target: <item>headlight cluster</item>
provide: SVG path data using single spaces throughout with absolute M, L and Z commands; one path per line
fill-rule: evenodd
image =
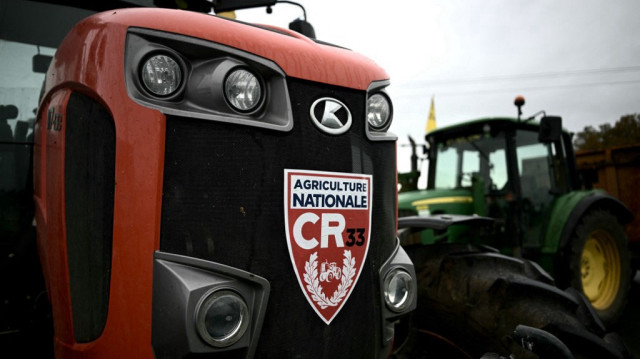
M 259 56 L 223 45 L 189 37 L 148 29 L 130 28 L 126 39 L 125 62 L 126 84 L 129 96 L 140 105 L 158 110 L 165 114 L 193 118 L 264 128 L 287 132 L 293 128 L 293 115 L 287 87 L 286 76 L 280 67 L 274 62 Z
M 145 89 L 150 95 L 160 97 L 171 97 L 178 94 L 184 88 L 183 80 L 186 76 L 183 61 L 176 55 L 162 53 L 150 56 L 142 64 L 139 70 L 141 81 Z M 243 113 L 249 113 L 257 110 L 263 102 L 264 92 L 262 83 L 258 76 L 245 68 L 237 67 L 229 71 L 222 85 L 222 91 L 212 91 L 223 93 L 227 104 L 234 110 Z M 217 85 L 214 81 L 211 85 Z
M 285 73 L 275 62 L 235 48 L 195 38 L 148 29 L 130 28 L 127 33 L 125 56 L 126 85 L 129 96 L 140 105 L 158 110 L 165 114 L 264 128 L 287 132 L 293 128 L 293 112 Z M 374 81 L 367 89 L 365 130 L 368 139 L 374 141 L 394 141 L 396 136 L 388 132 L 393 116 L 392 102 L 384 89 L 390 84 L 388 80 Z M 320 114 L 319 120 L 330 122 L 334 113 L 330 108 Z M 342 124 L 346 132 L 350 126 Z

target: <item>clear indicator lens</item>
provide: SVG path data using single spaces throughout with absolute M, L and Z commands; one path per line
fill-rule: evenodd
M 167 96 L 173 94 L 179 89 L 182 79 L 182 70 L 179 64 L 172 57 L 165 55 L 154 55 L 145 62 L 142 68 L 142 80 L 147 90 L 153 94 L 159 96 Z
M 400 312 L 404 310 L 409 306 L 413 288 L 413 280 L 410 275 L 410 274 L 403 270 L 399 269 L 395 269 L 386 276 L 384 284 L 384 295 L 387 306 L 392 310 L 396 312 Z
M 230 104 L 237 110 L 245 112 L 247 111 L 251 111 L 257 108 L 261 101 L 262 91 L 260 83 L 257 77 L 247 70 L 241 69 L 237 69 L 230 73 L 225 82 L 224 89 L 225 95 Z
M 244 334 L 248 326 L 249 321 L 249 317 L 247 305 L 241 297 L 234 292 L 224 290 L 212 294 L 204 301 L 199 310 L 197 326 L 201 336 L 205 341 L 214 346 L 219 347 L 225 347 L 233 344 L 239 340 Z
M 378 130 L 383 130 L 388 127 L 391 113 L 391 108 L 389 102 L 385 96 L 380 94 L 374 94 L 368 99 L 367 106 L 367 120 L 369 124 L 373 129 Z

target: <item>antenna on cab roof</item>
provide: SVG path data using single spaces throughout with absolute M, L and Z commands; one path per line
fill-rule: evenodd
M 518 122 L 521 120 L 522 111 L 522 107 L 525 103 L 525 100 L 523 96 L 521 95 L 517 95 L 514 101 L 514 105 L 518 108 L 518 118 L 517 116 Z

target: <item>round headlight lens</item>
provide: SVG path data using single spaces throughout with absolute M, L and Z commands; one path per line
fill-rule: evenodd
M 400 269 L 395 269 L 390 272 L 387 275 L 384 282 L 384 297 L 387 305 L 393 312 L 401 312 L 405 310 L 409 307 L 413 294 L 414 288 L 413 280 L 410 274 L 404 270 Z
M 174 94 L 180 87 L 183 76 L 182 69 L 177 60 L 168 55 L 159 55 L 150 56 L 144 63 L 141 70 L 142 81 L 146 89 L 151 93 L 157 96 L 168 96 Z
M 383 95 L 378 93 L 373 95 L 368 99 L 367 104 L 367 120 L 372 129 L 378 131 L 383 131 L 387 129 L 390 125 L 391 113 L 391 106 L 387 97 Z
M 256 109 L 261 104 L 262 90 L 259 79 L 252 73 L 244 69 L 235 69 L 228 75 L 224 84 L 224 91 L 227 101 L 237 110 L 243 112 L 248 112 Z
M 203 340 L 209 344 L 216 347 L 226 347 L 235 343 L 243 336 L 247 329 L 250 320 L 248 308 L 245 302 L 237 293 L 227 290 L 221 290 L 211 294 L 200 304 L 197 314 L 197 328 L 199 333 Z

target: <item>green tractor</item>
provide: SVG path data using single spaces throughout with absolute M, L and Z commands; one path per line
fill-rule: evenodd
M 462 123 L 432 131 L 427 134 L 424 149 L 428 163 L 426 189 L 418 189 L 416 183 L 420 174 L 415 142 L 411 140 L 413 149 L 412 172 L 400 174 L 399 217 L 413 216 L 449 218 L 453 215 L 467 215 L 493 218 L 493 225 L 477 227 L 462 221 L 443 230 L 428 230 L 413 233 L 404 239 L 404 245 L 428 245 L 445 242 L 484 245 L 499 249 L 503 253 L 532 260 L 554 275 L 558 288 L 572 287 L 584 293 L 606 326 L 614 324 L 624 309 L 629 291 L 631 273 L 628 244 L 623 226 L 632 221 L 632 214 L 619 200 L 600 190 L 583 190 L 576 166 L 570 133 L 562 129 L 561 117 L 543 115 L 538 122 L 535 116 L 525 119 L 521 118 L 522 96 L 515 99 L 519 114 L 517 118 L 485 118 Z

